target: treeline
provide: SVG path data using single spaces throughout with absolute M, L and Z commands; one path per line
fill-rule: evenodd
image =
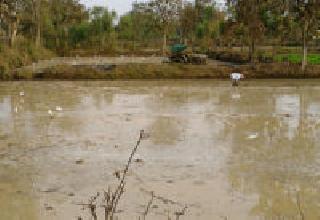
M 307 63 L 307 54 L 308 44 L 313 41 L 315 42 L 319 37 L 320 23 L 320 0 L 227 0 L 228 6 L 229 17 L 227 21 L 229 31 L 232 31 L 232 35 L 237 37 L 233 38 L 243 40 L 242 44 L 245 44 L 249 46 L 249 56 L 251 61 L 255 61 L 256 51 L 256 46 L 260 44 L 265 45 L 269 43 L 274 46 L 285 45 L 303 46 L 303 56 L 302 67 L 304 70 Z
M 102 7 L 87 8 L 77 0 L 1 0 L 0 3 L 0 45 L 11 47 L 22 41 L 27 41 L 38 47 L 44 47 L 62 56 L 83 51 L 89 52 L 91 51 L 102 54 L 127 52 L 157 49 L 165 50 L 167 46 L 167 42 L 182 42 L 205 47 L 212 46 L 213 40 L 218 38 L 221 31 L 222 24 L 224 20 L 225 13 L 217 8 L 214 2 L 199 0 L 195 2 L 191 1 L 173 0 L 169 1 L 159 0 L 155 0 L 144 3 L 134 3 L 131 11 L 126 14 L 119 17 L 115 12 Z
M 115 23 L 116 13 L 110 11 L 106 8 L 100 7 L 95 7 L 89 10 L 77 0 L 0 0 L 0 44 L 3 47 L 13 47 L 22 41 L 26 41 L 34 45 L 39 48 L 43 47 L 55 52 L 56 54 L 61 56 L 68 55 L 71 50 L 78 48 L 82 48 L 87 49 L 91 48 L 100 51 L 111 51 L 115 49 L 116 45 L 115 40 L 117 40 Z
M 165 53 L 169 44 L 176 43 L 186 43 L 195 50 L 205 51 L 225 47 L 230 48 L 236 46 L 247 51 L 252 62 L 256 59 L 258 46 L 302 46 L 304 53 L 304 65 L 305 67 L 308 45 L 315 45 L 319 42 L 320 0 L 226 0 L 225 5 L 220 5 L 214 0 L 204 0 L 187 1 L 179 0 L 153 0 L 134 3 L 131 11 L 119 17 L 115 12 L 102 7 L 87 8 L 77 0 L 0 0 L 0 48 L 11 47 L 21 44 L 34 48 L 45 48 L 60 56 L 65 56 L 81 54 L 117 54 L 146 52 L 156 53 L 161 51 Z

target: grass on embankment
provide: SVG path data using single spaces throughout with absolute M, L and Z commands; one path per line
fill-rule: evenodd
M 107 71 L 102 71 L 96 68 L 90 67 L 80 67 L 63 65 L 44 69 L 38 73 L 33 74 L 30 79 L 30 73 L 25 74 L 24 72 L 16 73 L 13 78 L 16 79 L 20 79 L 51 80 L 80 80 L 89 79 L 96 80 L 100 79 L 105 80 L 128 79 L 190 79 L 213 78 L 225 78 L 227 73 L 231 71 L 231 68 L 222 66 L 218 68 L 213 66 L 199 65 L 167 64 L 130 64 L 126 65 L 117 65 L 114 69 Z
M 269 51 L 259 52 L 261 53 L 258 53 L 256 57 L 256 61 L 260 63 L 282 63 L 301 64 L 302 62 L 303 57 L 302 53 L 280 53 L 276 55 L 273 55 L 273 53 Z M 210 58 L 219 60 L 225 62 L 237 63 L 241 64 L 245 64 L 250 62 L 248 52 L 234 51 L 227 50 L 225 51 L 212 51 L 208 53 L 208 54 Z M 313 65 L 320 65 L 320 54 L 318 53 L 311 53 L 307 55 L 308 64 Z
M 36 47 L 34 43 L 21 37 L 19 37 L 16 41 L 14 45 L 10 47 L 9 46 L 0 44 L 0 80 L 7 80 L 12 79 L 12 70 L 18 68 L 31 64 L 32 62 L 36 62 L 41 59 L 47 59 L 55 55 L 50 51 L 42 47 Z
M 120 65 L 109 71 L 103 71 L 93 67 L 82 67 L 62 65 L 44 69 L 37 73 L 32 73 L 25 71 L 15 72 L 12 76 L 12 80 L 92 80 L 143 79 L 227 79 L 233 71 L 244 73 L 247 79 L 288 78 L 320 78 L 320 65 L 309 65 L 304 73 L 301 69 L 301 66 L 297 64 L 287 64 L 273 63 L 271 64 L 258 64 L 254 67 L 247 65 L 237 67 L 209 65 L 196 65 L 174 64 L 136 64 Z
M 246 78 L 261 79 L 294 79 L 315 78 L 320 78 L 320 65 L 311 65 L 307 66 L 306 70 L 304 71 L 303 72 L 300 64 L 273 63 L 269 63 L 271 64 L 259 64 L 254 67 L 254 68 L 247 66 L 240 68 L 240 72 L 244 74 Z
M 302 63 L 303 55 L 299 54 L 282 54 L 280 55 L 276 55 L 275 57 L 275 61 L 280 62 L 286 62 L 295 63 L 297 64 Z M 320 65 L 320 54 L 308 54 L 307 59 L 309 64 L 316 65 Z

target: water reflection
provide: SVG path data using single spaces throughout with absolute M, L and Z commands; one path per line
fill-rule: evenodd
M 310 97 L 310 92 L 313 88 L 303 89 L 296 91 L 289 87 L 286 95 L 284 91 L 279 92 L 279 95 L 276 90 L 273 95 L 268 97 L 274 104 L 266 108 L 275 110 L 271 111 L 264 111 L 265 117 L 257 116 L 240 118 L 233 121 L 232 125 L 227 128 L 228 132 L 232 133 L 232 149 L 233 153 L 230 157 L 229 174 L 230 181 L 235 188 L 246 194 L 256 195 L 257 199 L 256 204 L 251 210 L 251 215 L 259 216 L 263 219 L 319 219 L 320 213 L 318 204 L 320 204 L 319 189 L 318 185 L 320 180 L 319 175 L 320 169 L 319 158 L 320 154 L 319 135 L 319 113 L 315 110 L 320 108 L 320 102 L 315 102 L 320 96 L 319 94 L 314 93 Z M 250 139 L 252 133 L 259 134 L 256 138 Z
M 177 144 L 177 142 L 181 137 L 182 130 L 181 130 L 183 126 L 181 125 L 182 121 L 177 120 L 176 118 L 170 117 L 158 117 L 151 126 L 150 129 L 151 135 L 151 139 L 155 145 L 173 145 Z
M 15 213 L 17 219 L 22 216 L 28 216 L 22 219 L 65 219 L 74 217 L 73 201 L 67 195 L 70 191 L 79 194 L 75 201 L 86 199 L 93 188 L 100 189 L 114 177 L 107 175 L 124 162 L 139 130 L 144 128 L 151 136 L 139 154 L 146 162 L 139 166 L 139 182 L 130 188 L 130 192 L 137 190 L 143 183 L 165 194 L 176 195 L 178 200 L 193 202 L 198 209 L 194 208 L 186 219 L 219 219 L 221 215 L 242 220 L 255 219 L 301 219 L 301 214 L 306 219 L 319 219 L 320 213 L 318 205 L 320 164 L 319 154 L 320 120 L 320 87 L 309 82 L 294 82 L 297 86 L 288 86 L 289 82 L 260 82 L 261 86 L 252 81 L 238 88 L 231 88 L 228 82 L 211 81 L 145 82 L 49 82 L 0 83 L 0 210 L 10 210 L 10 212 L 0 212 L 0 219 L 9 219 L 14 206 L 23 206 L 20 212 Z M 50 216 L 43 207 L 42 201 L 48 201 L 55 207 L 59 207 L 61 211 Z M 127 199 L 129 208 L 138 213 L 135 195 Z M 243 200 L 237 200 L 234 191 L 242 195 Z M 80 166 L 75 163 L 79 158 L 85 162 Z M 52 118 L 48 113 L 48 109 L 53 111 Z M 43 193 L 57 189 L 54 193 Z M 233 214 L 229 208 L 236 210 Z M 62 111 L 56 110 L 58 105 Z M 137 202 L 144 204 L 145 200 Z
M 38 219 L 39 215 L 38 208 L 32 197 L 31 193 L 32 187 L 31 180 L 24 174 L 18 170 L 14 169 L 9 166 L 5 166 L 1 164 L 0 167 L 0 219 Z

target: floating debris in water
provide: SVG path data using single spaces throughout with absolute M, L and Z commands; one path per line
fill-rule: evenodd
M 67 196 L 72 197 L 76 195 L 72 192 L 71 192 L 67 194 L 69 195 Z
M 232 99 L 240 99 L 241 97 L 241 95 L 239 94 L 232 94 Z
M 143 163 L 144 161 L 144 160 L 140 158 L 136 158 L 134 161 L 134 162 L 139 163 Z
M 150 134 L 146 132 L 143 130 L 141 130 L 141 137 L 142 139 L 146 139 L 150 137 Z
M 258 133 L 255 133 L 248 135 L 248 139 L 254 139 L 258 138 Z
M 120 180 L 121 174 L 120 176 L 120 171 L 115 171 L 113 174 L 116 178 Z
M 75 162 L 77 165 L 80 165 L 84 163 L 84 160 L 82 159 L 80 159 Z
M 45 206 L 45 210 L 50 211 L 54 210 L 53 209 L 53 207 L 48 205 L 48 204 L 43 205 Z
M 19 94 L 20 96 L 24 96 L 25 94 L 22 90 Z
M 53 111 L 52 110 L 48 110 L 48 113 L 51 118 L 53 118 Z
M 40 192 L 45 193 L 53 193 L 58 191 L 60 187 L 56 186 L 50 186 L 52 187 L 42 188 L 44 189 L 39 189 Z
M 63 110 L 62 107 L 58 106 L 56 106 L 56 111 L 62 111 Z

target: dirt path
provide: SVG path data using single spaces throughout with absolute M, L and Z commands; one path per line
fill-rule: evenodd
M 56 57 L 49 60 L 41 60 L 38 62 L 28 66 L 23 67 L 22 69 L 27 70 L 33 70 L 33 72 L 44 68 L 53 67 L 59 65 L 115 65 L 138 64 L 160 64 L 164 61 L 164 57 L 129 57 L 122 56 L 118 57 Z M 220 61 L 216 60 L 212 60 L 208 59 L 208 65 L 213 66 L 231 66 L 235 64 Z

